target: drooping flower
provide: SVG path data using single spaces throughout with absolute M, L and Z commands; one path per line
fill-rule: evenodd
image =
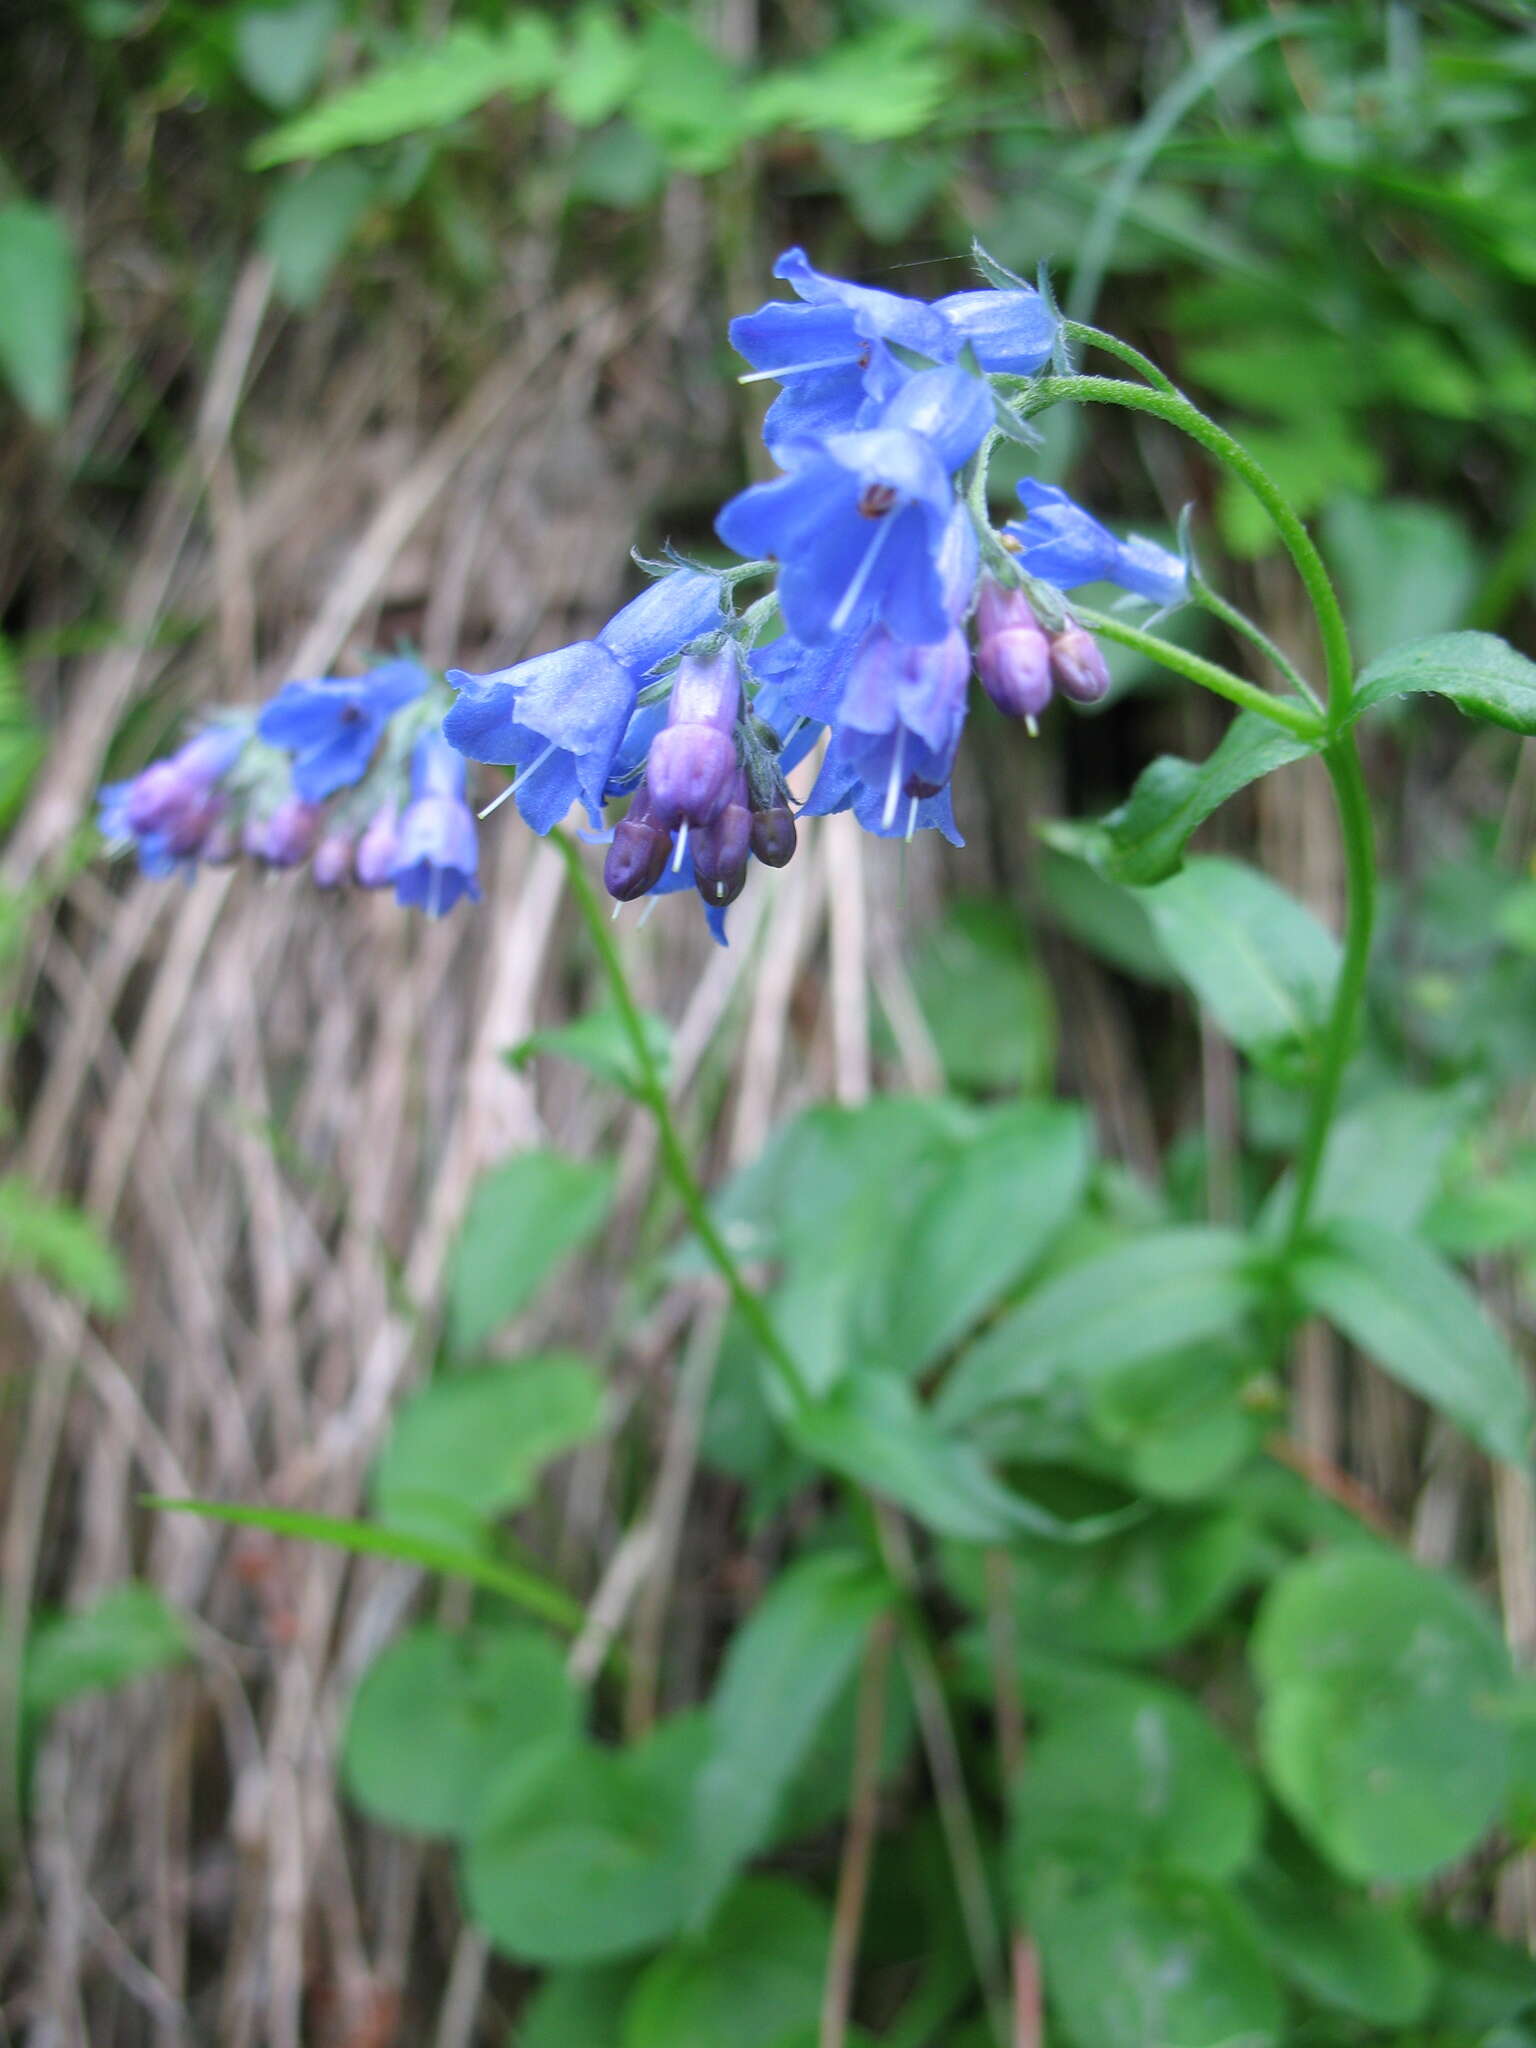
M 249 720 L 233 719 L 207 725 L 166 760 L 154 762 L 128 780 L 103 786 L 98 794 L 100 831 L 109 844 L 135 848 L 142 874 L 160 880 L 198 857 L 225 813 L 224 781 L 251 739 Z
M 753 365 L 753 377 L 773 377 L 785 387 L 768 412 L 763 431 L 766 444 L 774 454 L 795 438 L 818 438 L 870 424 L 873 411 L 892 396 L 905 374 L 889 343 L 938 364 L 952 363 L 968 345 L 982 369 L 1029 374 L 1049 360 L 1055 340 L 1055 320 L 1039 294 L 1025 287 L 1007 291 L 979 290 L 949 295 L 933 303 L 844 281 L 816 271 L 798 246 L 782 254 L 773 273 L 792 284 L 799 301 L 774 301 L 730 323 L 731 344 Z
M 265 743 L 293 754 L 293 788 L 307 802 L 319 802 L 363 778 L 389 719 L 428 688 L 431 677 L 414 661 L 397 659 L 356 677 L 287 682 L 260 714 L 257 730 Z
M 627 813 L 615 826 L 605 859 L 604 884 L 608 894 L 618 902 L 628 902 L 650 893 L 661 879 L 673 854 L 672 833 L 656 820 L 647 787 L 643 782 Z
M 439 730 L 428 730 L 416 742 L 412 757 L 412 796 L 399 820 L 397 844 L 391 872 L 397 903 L 424 910 L 433 917 L 446 914 L 463 895 L 476 902 L 481 895 L 477 881 L 478 849 L 475 819 L 464 799 L 466 770 L 464 759 Z
M 597 636 L 480 676 L 452 669 L 447 679 L 461 693 L 443 721 L 449 744 L 469 758 L 516 767 L 515 801 L 527 824 L 546 834 L 580 799 L 594 827 L 600 823 L 602 803 L 643 682 L 650 671 L 719 623 L 723 585 L 719 575 L 681 569 L 658 579 L 610 620 Z
M 899 639 L 921 643 L 941 639 L 948 625 L 938 557 L 955 499 L 949 476 L 977 448 L 992 418 L 987 387 L 961 370 L 941 369 L 914 375 L 882 413 L 880 425 L 793 449 L 794 467 L 776 480 L 748 487 L 724 507 L 715 524 L 723 541 L 747 556 L 771 556 L 780 562 L 779 594 L 786 625 L 799 640 L 815 645 L 869 622 L 881 622 Z
M 1005 533 L 1016 546 L 1018 562 L 1029 574 L 1067 591 L 1097 581 L 1110 582 L 1163 608 L 1182 602 L 1188 595 L 1187 567 L 1180 558 L 1142 535 L 1120 540 L 1058 487 L 1026 477 L 1017 488 L 1028 517 L 1005 526 Z
M 745 885 L 749 861 L 753 851 L 753 816 L 746 776 L 737 769 L 725 801 L 711 820 L 690 835 L 689 847 L 693 858 L 695 883 L 706 904 L 723 907 L 736 900 Z

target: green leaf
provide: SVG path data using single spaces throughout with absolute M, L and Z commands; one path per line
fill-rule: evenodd
M 536 1055 L 545 1054 L 570 1060 L 637 1099 L 642 1093 L 641 1070 L 622 1018 L 616 1006 L 590 1011 L 569 1024 L 533 1033 L 505 1055 L 514 1069 L 523 1070 Z M 663 1018 L 648 1011 L 641 1013 L 642 1026 L 653 1063 L 664 1082 L 670 1070 L 671 1029 Z
M 1418 1089 L 1388 1086 L 1340 1116 L 1330 1134 L 1311 1210 L 1318 1219 L 1358 1217 L 1403 1232 L 1417 1227 L 1440 1185 L 1451 1146 L 1477 1105 L 1466 1089 Z M 1266 1207 L 1266 1220 L 1278 1225 L 1287 1214 L 1292 1181 L 1288 1176 L 1278 1185 Z
M 1297 1293 L 1314 1310 L 1324 1315 L 1392 1375 L 1458 1423 L 1489 1454 L 1520 1465 L 1529 1454 L 1536 1411 L 1521 1368 L 1460 1277 L 1424 1241 L 1363 1220 L 1337 1220 L 1307 1241 L 1290 1270 Z
M 1029 1871 L 1044 1857 L 1091 1866 L 1108 1877 L 1141 1865 L 1217 1880 L 1227 1878 L 1249 1861 L 1259 1841 L 1261 1810 L 1257 1789 L 1243 1763 L 1195 1704 L 1171 1688 L 1114 1674 L 1086 1671 L 1046 1715 L 1044 1733 L 1034 1738 L 1016 1797 L 1012 1850 L 1016 1889 L 1022 1897 Z
M 1507 1651 L 1491 1619 L 1459 1587 L 1395 1554 L 1360 1548 L 1302 1560 L 1277 1579 L 1263 1603 L 1253 1641 L 1253 1660 L 1264 1697 L 1259 1733 L 1266 1771 L 1297 1822 L 1338 1868 L 1356 1879 L 1406 1881 L 1426 1877 L 1471 1849 L 1498 1813 L 1509 1772 L 1509 1735 L 1492 1704 L 1511 1684 Z
M 1010 1544 L 1010 1582 L 1018 1641 L 1036 1649 L 1077 1656 L 1145 1657 L 1171 1650 L 1209 1624 L 1257 1574 L 1263 1555 L 1255 1529 L 1245 1517 L 1229 1510 L 1164 1510 L 1152 1513 L 1094 1543 L 1071 1549 L 1028 1536 Z M 946 1552 L 946 1572 L 958 1595 L 978 1608 L 985 1604 L 981 1565 L 974 1552 Z
M 472 1916 L 499 1948 L 526 1962 L 558 1965 L 606 1962 L 643 1952 L 672 1936 L 687 1920 L 694 1891 L 694 1787 L 704 1762 L 709 1731 L 702 1715 L 674 1716 L 633 1749 L 618 1752 L 589 1744 L 551 1745 L 481 1788 L 486 1819 L 470 1841 L 462 1872 Z
M 451 28 L 436 41 L 383 66 L 264 137 L 249 152 L 250 165 L 259 170 L 303 158 L 321 158 L 340 150 L 434 130 L 451 124 L 501 92 L 527 98 L 552 83 L 562 62 L 553 29 L 545 17 L 527 11 L 513 16 L 496 36 L 467 25 Z
M 553 1356 L 443 1375 L 413 1396 L 397 1417 L 373 1475 L 373 1503 L 380 1521 L 433 1538 L 474 1544 L 484 1523 L 525 1503 L 544 1465 L 596 1433 L 602 1418 L 603 1386 L 595 1371 L 581 1359 Z
M 1330 1883 L 1315 1868 L 1296 1875 L 1268 1862 L 1246 1880 L 1242 1889 L 1264 1947 L 1277 1969 L 1311 1998 L 1376 2026 L 1403 2026 L 1423 2016 L 1436 1977 L 1433 1964 L 1403 1905 L 1375 1899 Z
M 60 425 L 67 410 L 79 307 L 79 290 L 74 240 L 62 216 L 52 208 L 17 200 L 0 208 L 0 367 L 24 409 L 47 426 Z
M 1110 880 L 1143 887 L 1164 881 L 1179 872 L 1188 840 L 1203 822 L 1234 794 L 1263 776 L 1316 750 L 1256 712 L 1239 713 L 1207 761 L 1197 764 L 1176 756 L 1160 756 L 1141 773 L 1128 800 L 1094 827 L 1090 856 Z
M 913 986 L 951 1087 L 971 1092 L 1048 1089 L 1055 1062 L 1055 1025 L 1050 988 L 1024 928 L 1008 906 L 989 899 L 963 899 L 950 906 L 942 922 L 926 935 L 913 965 Z
M 520 1154 L 483 1176 L 475 1187 L 449 1266 L 448 1313 L 450 1342 L 459 1356 L 471 1354 L 526 1303 L 558 1265 L 603 1226 L 615 1188 L 614 1166 L 576 1161 L 554 1151 L 536 1150 Z
M 644 1970 L 625 2015 L 623 2048 L 775 2048 L 816 2020 L 825 1976 L 831 1917 L 820 1901 L 782 1877 L 759 1877 L 746 1880 L 729 1896 L 708 1930 L 674 1945 Z
M 91 1217 L 67 1203 L 48 1202 L 24 1175 L 12 1174 L 0 1178 L 0 1274 L 22 1272 L 37 1275 L 106 1316 L 120 1315 L 128 1303 L 128 1284 L 120 1260 Z
M 1115 883 L 1077 849 L 1091 842 L 1099 827 L 1043 827 L 1045 840 L 1037 868 L 1040 891 L 1052 917 L 1073 939 L 1129 975 L 1153 983 L 1168 983 L 1174 978 L 1138 891 Z
M 236 1504 L 149 1496 L 141 1504 L 164 1512 L 184 1512 L 232 1525 L 262 1528 L 280 1536 L 325 1543 L 359 1555 L 379 1556 L 468 1581 L 504 1597 L 538 1617 L 566 1629 L 579 1628 L 585 1611 L 560 1589 L 530 1571 L 460 1546 L 425 1538 L 412 1532 L 301 1512 Z
M 1069 1524 L 1003 1485 L 971 1442 L 949 1434 L 903 1382 L 881 1373 L 854 1373 L 822 1401 L 804 1404 L 786 1424 L 792 1441 L 813 1460 L 908 1509 L 931 1531 L 966 1542 L 1003 1543 L 1022 1531 L 1042 1532 L 1061 1542 L 1090 1541 L 1098 1529 Z
M 362 166 L 350 160 L 316 164 L 280 187 L 271 199 L 260 228 L 260 241 L 273 266 L 277 293 L 290 306 L 300 310 L 309 308 L 317 299 L 373 195 L 373 180 Z
M 189 1636 L 183 1620 L 152 1586 L 129 1581 L 107 1590 L 89 1607 L 77 1613 L 40 1616 L 25 1647 L 21 1696 L 27 1713 L 41 1716 L 86 1693 L 115 1689 L 138 1677 L 183 1662 L 189 1654 Z
M 1212 1342 L 1192 1345 L 1120 1369 L 1098 1381 L 1089 1389 L 1088 1415 L 1095 1434 L 1125 1456 L 1128 1480 L 1140 1491 L 1173 1502 L 1210 1494 L 1253 1456 L 1272 1420 L 1251 1397 L 1255 1379 L 1254 1356 L 1241 1346 Z
M 271 107 L 283 111 L 299 103 L 319 79 L 338 17 L 337 0 L 295 0 L 287 6 L 245 6 L 235 15 L 234 46 L 236 65 L 245 84 Z
M 752 130 L 749 111 L 737 72 L 679 18 L 658 11 L 649 17 L 642 35 L 640 78 L 627 103 L 627 114 L 641 132 L 652 138 L 675 168 L 696 173 L 715 172 L 731 162 Z
M 1379 704 L 1409 693 L 1428 692 L 1443 695 L 1469 715 L 1529 736 L 1536 733 L 1536 664 L 1490 633 L 1469 631 L 1441 634 L 1391 651 L 1365 669 L 1357 679 L 1349 710 L 1352 720 Z
M 1223 858 L 1191 860 L 1180 874 L 1146 892 L 1143 900 L 1165 954 L 1227 1036 L 1258 1062 L 1291 1074 L 1303 1067 L 1327 1019 L 1340 958 L 1337 942 L 1300 903 L 1258 870 Z
M 902 139 L 924 132 L 954 87 L 950 61 L 927 46 L 921 30 L 910 23 L 892 23 L 875 33 L 835 45 L 806 65 L 770 73 L 754 82 L 746 92 L 746 121 L 756 133 L 784 126 L 806 131 L 833 131 L 865 143 Z M 878 90 L 871 91 L 871 79 L 878 79 Z
M 576 1738 L 577 1702 L 556 1647 L 532 1631 L 502 1628 L 454 1635 L 431 1624 L 410 1629 L 380 1654 L 365 1674 L 353 1698 L 342 1743 L 341 1771 L 351 1796 L 372 1816 L 398 1828 L 434 1835 L 467 1836 L 479 1822 L 487 1784 L 497 1770 L 541 1744 Z
M 937 1412 L 948 1422 L 967 1420 L 991 1408 L 1063 1382 L 1084 1381 L 1200 1341 L 1229 1334 L 1262 1299 L 1259 1283 L 1250 1268 L 1250 1246 L 1240 1233 L 1215 1227 L 1191 1226 L 1134 1237 L 1053 1276 L 963 1354 L 940 1393 Z
M 1500 1940 L 1492 1932 L 1472 1924 L 1434 1923 L 1426 1930 L 1439 1977 L 1430 2017 L 1441 2027 L 1460 2036 L 1499 2027 L 1536 2007 L 1536 1972 L 1527 1948 Z
M 1478 559 L 1463 522 L 1443 505 L 1406 499 L 1342 498 L 1329 505 L 1322 520 L 1325 551 L 1340 584 L 1357 660 L 1370 663 L 1392 648 L 1459 625 L 1468 608 L 1478 579 Z
M 553 83 L 552 98 L 560 114 L 577 126 L 592 126 L 607 120 L 623 104 L 641 73 L 638 47 L 610 6 L 589 4 L 578 13 L 572 38 Z
M 1281 2038 L 1283 2015 L 1280 1999 L 1249 1918 L 1214 1885 L 1169 1873 L 1145 1872 L 1102 1884 L 1083 1870 L 1052 1862 L 1030 1886 L 1030 1906 L 1042 1953 L 1042 1973 L 1054 2006 L 1075 2040 L 1099 2048 L 1274 2048 Z
M 632 1966 L 616 1965 L 585 1969 L 568 1969 L 549 1974 L 521 2013 L 507 2048 L 624 2048 L 623 2018 L 636 1975 Z
M 876 1349 L 880 1363 L 908 1373 L 922 1370 L 943 1354 L 986 1309 L 1033 1268 L 1082 1200 L 1090 1163 L 1091 1135 L 1085 1115 L 1073 1105 L 1034 1102 L 994 1113 L 922 1200 L 901 1238 L 888 1297 L 888 1325 Z
M 731 1644 L 709 1711 L 713 1747 L 697 1783 L 698 1887 L 694 1918 L 707 1917 L 736 1868 L 770 1838 L 781 1801 L 860 1660 L 870 1624 L 891 1600 L 890 1584 L 860 1554 L 831 1550 L 800 1560 L 780 1575 Z

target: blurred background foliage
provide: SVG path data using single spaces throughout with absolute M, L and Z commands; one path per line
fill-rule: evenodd
M 1530 648 L 1536 619 L 1536 21 L 1518 0 L 1063 6 L 990 0 L 713 0 L 652 6 L 11 0 L 0 84 L 0 802 L 10 1170 L 0 1184 L 0 1258 L 20 1311 L 4 1342 L 3 2029 L 30 2041 L 504 2041 L 534 1980 L 485 1944 L 554 1968 L 517 2038 L 532 2048 L 783 2048 L 812 2039 L 854 1725 L 853 1649 L 872 1609 L 833 1512 L 786 1576 L 829 1445 L 786 1445 L 655 1184 L 622 1046 L 558 913 L 558 869 L 505 830 L 482 922 L 429 936 L 211 876 L 192 894 L 109 889 L 81 824 L 94 783 L 153 754 L 188 709 L 405 638 L 473 668 L 567 636 L 625 589 L 628 538 L 710 549 L 712 511 L 753 457 L 723 320 L 766 297 L 772 256 L 798 240 L 824 269 L 919 293 L 959 288 L 970 236 L 1145 350 L 1248 441 L 1327 542 L 1363 659 L 1443 627 L 1485 625 Z M 1252 2039 L 1522 2048 L 1532 2035 L 1536 1811 L 1527 1690 L 1480 1718 L 1536 1647 L 1530 1494 L 1347 1346 L 1309 1330 L 1288 1411 L 1217 1326 L 1172 1374 L 1132 1345 L 1087 1397 L 1043 1385 L 1005 1447 L 1061 1513 L 1138 1499 L 1152 1520 L 1072 1555 L 1024 1537 L 1010 1551 L 1037 1770 L 1008 1856 L 1044 1945 L 1053 2023 L 1080 2048 Z M 1208 753 L 1222 720 L 1125 659 L 1109 715 L 1054 722 L 1037 745 L 985 717 L 959 792 L 966 854 L 860 857 L 831 826 L 721 965 L 659 917 L 636 963 L 699 1147 L 732 1182 L 721 1216 L 778 1274 L 778 1312 L 830 1359 L 875 1340 L 924 1364 L 958 1334 L 945 1317 L 1158 1231 L 1258 1217 L 1298 1124 L 1293 1044 L 1265 1018 L 1232 1049 L 1179 991 L 1209 989 L 1150 898 L 1105 880 L 1065 822 L 1111 809 L 1157 752 Z M 1422 1225 L 1527 1350 L 1536 1249 L 1536 912 L 1531 769 L 1511 738 L 1415 708 L 1370 742 L 1389 905 L 1332 1193 Z M 886 1795 L 904 1819 L 877 1859 L 863 2018 L 912 2048 L 985 2039 L 934 1814 L 912 1790 L 913 1699 L 891 1682 Z M 1169 535 L 1188 503 L 1204 568 L 1303 660 L 1310 630 L 1253 507 L 1156 430 L 1055 418 L 1040 462 L 1113 522 Z M 760 1765 L 780 1804 L 740 1839 L 779 1852 L 712 1925 L 644 1962 L 696 1906 L 673 1842 L 709 1714 L 725 1755 Z M 548 1643 L 499 1626 L 466 1637 L 467 1581 L 503 1597 L 531 1557 L 593 1608 L 629 1658 L 601 1713 L 636 1746 L 596 1752 Z M 1029 1206 L 1031 1181 L 950 1185 L 991 1132 L 1046 1146 L 1037 1098 L 1059 1087 L 1090 1105 L 1101 1161 L 1061 1167 L 1068 1232 L 973 1272 L 963 1251 Z M 460 1574 L 387 1650 L 419 1587 L 407 1568 L 153 1517 L 144 1492 L 270 1501 L 452 1549 Z M 1330 920 L 1339 883 L 1325 796 L 1298 769 L 1213 828 Z M 966 1473 L 917 1510 L 946 1539 L 924 1571 L 954 1629 L 946 1677 L 979 1708 L 993 1679 Z M 1367 1785 L 1382 1742 L 1456 1794 L 1426 1816 L 1318 1790 L 1307 1717 L 1331 1729 L 1333 1785 Z M 627 1894 L 560 1893 L 555 1823 L 570 1812 L 652 1858 Z M 1398 1656 L 1401 1727 L 1349 1661 L 1366 1615 Z M 555 1778 L 481 1798 L 495 1759 L 533 1734 L 557 1746 Z M 957 1270 L 901 1285 L 946 1198 L 956 1203 Z M 753 1700 L 789 1676 L 827 1724 L 766 1728 Z M 1173 1760 L 1158 1790 L 1114 1776 L 1149 1728 Z M 1187 2002 L 1149 2003 L 1171 1952 L 1196 1958 Z M 980 1718 L 961 1727 L 967 1769 L 996 1796 Z M 1385 1550 L 1385 1530 L 1423 1567 L 1457 1569 L 1490 1610 Z M 1127 1847 L 1122 1815 L 1147 1798 L 1161 1817 Z M 464 1911 L 439 1836 L 465 1843 Z M 1258 1810 L 1256 1750 L 1285 1809 Z

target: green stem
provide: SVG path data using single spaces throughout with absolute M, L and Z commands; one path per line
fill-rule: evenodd
M 1303 704 L 1279 698 L 1205 658 L 1117 618 L 1073 603 L 1072 615 L 1094 633 L 1132 649 L 1246 710 L 1251 710 L 1306 741 L 1315 743 L 1324 733 L 1319 717 Z
M 1069 342 L 1096 349 L 1115 357 L 1137 371 L 1150 385 L 1170 396 L 1178 396 L 1177 386 L 1148 357 L 1118 337 L 1090 325 L 1069 319 L 1062 322 L 1062 331 Z
M 1333 784 L 1345 854 L 1347 902 L 1343 958 L 1320 1053 L 1319 1069 L 1310 1101 L 1282 1252 L 1291 1253 L 1305 1234 L 1363 998 L 1375 907 L 1375 860 L 1369 799 L 1353 734 L 1347 732 L 1324 751 L 1323 757 Z
M 1196 576 L 1191 579 L 1191 595 L 1193 600 L 1254 647 L 1279 670 L 1293 688 L 1321 713 L 1323 707 L 1310 683 L 1257 624 Z
M 664 1169 L 700 1243 L 726 1287 L 733 1304 L 772 1367 L 793 1407 L 807 1406 L 813 1396 L 801 1370 L 711 1217 L 704 1192 L 694 1173 L 612 934 L 610 922 L 583 867 L 579 847 L 561 830 L 550 834 L 566 863 L 572 890 L 599 957 L 636 1064 L 639 1096 L 656 1121 Z
M 1331 725 L 1338 730 L 1346 716 L 1352 687 L 1352 668 L 1347 629 L 1336 592 L 1321 557 L 1305 527 L 1263 467 L 1231 436 L 1180 394 L 1144 388 L 1119 379 L 1078 375 L 1045 379 L 1027 409 L 1031 414 L 1063 401 L 1104 402 L 1151 414 L 1189 435 L 1241 479 L 1269 515 L 1300 576 L 1318 621 L 1328 685 L 1328 711 Z

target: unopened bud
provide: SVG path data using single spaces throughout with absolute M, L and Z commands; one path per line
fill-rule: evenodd
M 752 838 L 753 820 L 745 777 L 738 772 L 730 797 L 712 822 L 694 832 L 690 839 L 696 885 L 706 903 L 722 907 L 736 900 L 745 885 Z
M 353 842 L 348 834 L 341 832 L 330 832 L 322 839 L 315 851 L 311 866 L 312 879 L 318 888 L 333 889 L 345 884 L 351 877 L 353 866 Z
M 727 645 L 706 658 L 685 657 L 679 666 L 668 709 L 668 723 L 652 742 L 647 759 L 646 778 L 655 820 L 669 831 L 684 823 L 697 828 L 712 822 L 731 796 L 738 765 L 734 731 L 740 711 L 740 674 L 735 648 Z
M 311 854 L 318 840 L 323 818 L 322 808 L 291 795 L 282 800 L 266 818 L 252 821 L 246 826 L 245 850 L 269 866 L 287 869 L 302 864 Z
M 978 606 L 977 670 L 987 695 L 1006 716 L 1031 720 L 1044 710 L 1052 694 L 1051 644 L 1022 590 L 1006 589 L 989 579 L 983 584 Z
M 795 853 L 797 844 L 797 829 L 794 816 L 781 801 L 752 813 L 750 839 L 751 849 L 756 858 L 765 865 L 780 869 L 787 865 Z
M 1110 674 L 1102 651 L 1093 635 L 1080 626 L 1073 626 L 1052 637 L 1050 643 L 1050 670 L 1057 687 L 1072 701 L 1085 705 L 1097 703 L 1107 694 L 1111 686 Z
M 672 848 L 671 834 L 656 823 L 646 783 L 642 785 L 626 816 L 617 825 L 604 862 L 604 883 L 608 894 L 619 902 L 633 901 L 648 893 L 663 876 Z
M 362 834 L 356 846 L 354 861 L 356 879 L 361 886 L 373 890 L 391 884 L 398 847 L 398 813 L 395 804 L 384 804 L 374 816 Z

